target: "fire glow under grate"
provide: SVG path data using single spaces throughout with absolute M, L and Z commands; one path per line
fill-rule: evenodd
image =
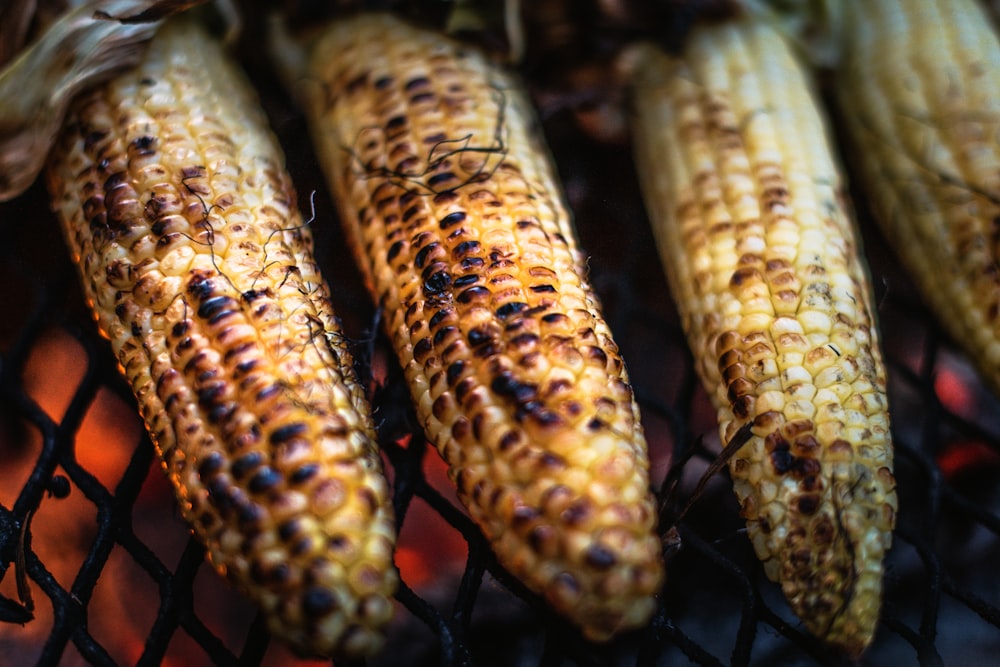
M 259 617 L 205 565 L 203 551 L 187 534 L 110 351 L 90 321 L 43 188 L 36 185 L 25 197 L 0 207 L 0 221 L 8 240 L 0 251 L 6 317 L 0 326 L 0 662 L 7 664 L 268 665 L 329 663 L 295 660 L 282 646 L 269 640 Z M 397 557 L 403 580 L 387 649 L 367 665 L 449 665 L 838 665 L 846 662 L 805 633 L 753 556 L 726 473 L 714 477 L 677 527 L 680 545 L 668 537 L 668 580 L 652 625 L 605 646 L 589 645 L 502 570 L 455 499 L 436 455 L 413 426 L 404 385 L 383 336 L 371 337 L 376 318 L 347 256 L 299 114 L 275 94 L 276 84 L 263 74 L 256 77 L 284 148 L 304 207 L 315 190 L 317 254 L 372 386 L 402 536 Z M 883 619 L 865 664 L 986 665 L 1000 648 L 1000 403 L 982 386 L 961 354 L 941 335 L 872 225 L 864 223 L 866 246 L 877 294 L 884 350 L 888 361 L 900 508 L 893 549 L 888 559 Z M 653 477 L 667 506 L 664 533 L 719 450 L 714 413 L 696 378 L 648 231 L 628 150 L 587 140 L 561 110 L 545 118 L 545 127 L 572 205 L 594 280 L 638 393 L 653 460 Z

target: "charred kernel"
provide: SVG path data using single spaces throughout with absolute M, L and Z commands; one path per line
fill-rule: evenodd
M 460 265 L 463 270 L 468 271 L 481 268 L 486 264 L 482 257 L 467 257 L 461 261 Z
M 433 342 L 436 347 L 441 345 L 450 337 L 459 334 L 459 329 L 454 326 L 447 326 L 442 328 L 433 335 Z
M 205 408 L 212 407 L 226 391 L 227 387 L 225 382 L 216 382 L 209 386 L 199 389 L 197 393 L 199 405 Z
M 290 476 L 290 482 L 297 485 L 305 482 L 314 477 L 320 471 L 320 466 L 315 463 L 307 463 L 296 469 Z
M 821 503 L 821 499 L 819 495 L 811 494 L 801 495 L 797 501 L 797 507 L 799 512 L 804 515 L 811 515 L 817 512 Z
M 440 325 L 443 321 L 453 314 L 452 311 L 446 308 L 443 308 L 434 313 L 428 322 L 429 329 L 434 329 Z
M 508 397 L 520 402 L 531 400 L 537 396 L 537 385 L 522 383 L 515 379 L 511 373 L 502 373 L 492 380 L 491 386 L 492 390 L 499 395 Z
M 264 402 L 282 392 L 283 386 L 277 382 L 269 385 L 260 390 L 256 395 L 256 400 L 259 402 Z
M 505 304 L 496 309 L 496 315 L 502 319 L 506 319 L 506 318 L 519 313 L 528 308 L 528 304 L 523 302 L 511 302 L 506 304 Z
M 483 286 L 473 286 L 459 293 L 456 299 L 459 303 L 466 304 L 476 300 L 487 299 L 491 296 L 489 289 Z
M 198 473 L 203 482 L 221 471 L 225 463 L 225 458 L 219 451 L 213 451 L 200 462 L 198 466 Z
M 456 288 L 463 288 L 477 283 L 480 279 L 480 275 L 476 274 L 467 274 L 454 279 L 453 284 Z
M 605 570 L 614 566 L 618 562 L 613 552 L 602 546 L 596 544 L 590 546 L 585 553 L 585 560 L 588 565 L 596 569 Z
M 445 291 L 451 284 L 451 275 L 445 271 L 440 271 L 435 273 L 425 280 L 423 284 L 424 292 L 430 294 L 439 294 Z
M 245 526 L 260 524 L 265 518 L 267 513 L 260 505 L 249 501 L 239 504 L 237 516 L 239 523 Z
M 402 220 L 405 222 L 409 221 L 420 209 L 419 205 L 415 204 L 405 210 L 402 215 Z
M 199 317 L 204 318 L 211 318 L 225 309 L 230 308 L 235 304 L 234 300 L 228 296 L 217 296 L 208 299 L 202 302 L 197 312 Z
M 387 252 L 387 260 L 391 261 L 397 257 L 406 245 L 405 241 L 397 241 L 392 244 Z
M 264 463 L 264 455 L 258 451 L 252 451 L 238 458 L 232 463 L 230 471 L 233 476 L 236 480 L 241 480 L 248 474 Z
M 312 617 L 325 616 L 335 611 L 338 607 L 336 599 L 332 593 L 324 588 L 312 587 L 302 596 L 302 608 L 307 617 Z
M 301 522 L 297 519 L 293 518 L 281 523 L 278 527 L 278 534 L 280 539 L 284 541 L 288 541 L 296 535 L 301 530 Z
M 509 430 L 501 438 L 498 444 L 500 451 L 504 451 L 509 449 L 520 442 L 523 437 L 521 431 L 515 430 Z
M 426 86 L 430 84 L 430 80 L 424 76 L 418 76 L 413 78 L 406 82 L 404 86 L 404 90 L 410 92 L 417 88 Z
M 533 292 L 540 293 L 554 293 L 557 291 L 555 287 L 551 285 L 547 284 L 542 284 L 538 285 L 533 285 L 529 287 Z
M 444 230 L 461 223 L 466 219 L 466 213 L 462 211 L 457 211 L 442 218 L 439 222 L 439 227 Z
M 276 429 L 272 432 L 269 438 L 270 443 L 274 445 L 280 444 L 299 436 L 304 435 L 308 430 L 308 425 L 302 422 L 287 424 Z
M 471 241 L 465 241 L 458 244 L 453 251 L 453 256 L 457 259 L 461 259 L 469 255 L 481 251 L 481 244 L 477 241 L 473 240 Z
M 554 324 L 558 323 L 567 322 L 568 318 L 565 314 L 561 313 L 549 313 L 541 317 L 542 321 L 548 324 Z
M 406 124 L 406 117 L 402 115 L 398 115 L 389 119 L 386 124 L 386 129 L 390 130 L 395 129 L 401 127 Z
M 454 385 L 458 380 L 460 378 L 466 367 L 466 362 L 459 360 L 450 364 L 447 369 L 447 380 L 449 385 Z
M 414 261 L 416 267 L 422 269 L 426 263 L 428 256 L 438 248 L 441 246 L 438 242 L 433 242 L 421 248 L 416 255 Z
M 492 335 L 481 327 L 475 328 L 469 331 L 467 338 L 471 346 L 476 347 L 484 344 L 492 340 Z
M 794 462 L 795 458 L 788 449 L 776 449 L 771 453 L 770 458 L 775 471 L 778 474 L 784 474 L 791 470 Z
M 475 386 L 475 381 L 471 378 L 465 378 L 459 382 L 455 388 L 455 393 L 456 397 L 460 402 L 464 401 L 466 397 Z
M 429 337 L 423 338 L 414 345 L 413 351 L 414 359 L 419 362 L 421 362 L 432 352 L 432 343 Z
M 454 174 L 450 172 L 443 172 L 445 173 L 436 174 L 427 180 L 427 185 L 432 188 L 447 182 L 458 180 L 458 177 Z
M 251 493 L 260 493 L 272 489 L 281 483 L 283 476 L 278 471 L 266 466 L 257 471 L 250 480 L 247 487 Z

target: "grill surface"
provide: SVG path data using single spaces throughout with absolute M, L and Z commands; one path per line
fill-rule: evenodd
M 180 521 L 108 347 L 93 329 L 43 188 L 36 185 L 26 196 L 0 207 L 0 224 L 9 241 L 0 248 L 5 314 L 0 330 L 0 661 L 10 664 L 162 664 L 277 665 L 292 659 L 281 646 L 269 641 L 260 619 L 211 572 Z M 752 554 L 725 471 L 712 478 L 664 542 L 671 559 L 660 609 L 649 627 L 606 646 L 589 645 L 498 567 L 478 532 L 457 505 L 430 450 L 412 424 L 405 388 L 375 318 L 342 240 L 300 116 L 252 56 L 248 62 L 285 150 L 305 211 L 314 192 L 317 253 L 367 376 L 374 373 L 373 392 L 401 530 L 399 610 L 385 651 L 370 665 L 661 665 L 837 665 L 845 662 L 805 634 Z M 883 619 L 865 664 L 931 665 L 988 664 L 1000 648 L 1000 405 L 977 380 L 966 361 L 936 327 L 858 201 L 876 292 L 890 381 L 900 512 L 893 550 L 889 556 Z M 572 204 L 593 276 L 640 399 L 668 531 L 719 448 L 713 411 L 699 385 L 653 248 L 628 149 L 589 140 L 572 120 L 569 103 L 547 107 L 544 126 Z M 559 97 L 536 86 L 540 101 Z

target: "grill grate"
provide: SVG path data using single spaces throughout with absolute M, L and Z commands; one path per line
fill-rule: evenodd
M 0 207 L 0 223 L 9 240 L 0 250 L 7 314 L 0 333 L 0 656 L 20 664 L 58 665 L 167 664 L 286 665 L 292 657 L 266 634 L 262 621 L 204 565 L 204 554 L 174 513 L 152 446 L 139 427 L 133 402 L 105 342 L 94 332 L 42 188 L 36 185 L 25 197 Z M 317 253 L 334 291 L 335 305 L 356 341 L 360 362 L 380 376 L 373 396 L 405 546 L 420 554 L 422 533 L 446 535 L 453 553 L 440 562 L 426 552 L 414 565 L 398 557 L 404 576 L 388 647 L 370 665 L 654 665 L 690 662 L 701 665 L 839 665 L 846 662 L 804 632 L 752 555 L 725 472 L 710 481 L 677 528 L 681 548 L 668 539 L 671 555 L 661 607 L 648 628 L 602 647 L 589 644 L 500 568 L 480 535 L 442 482 L 436 455 L 414 428 L 401 378 L 382 337 L 372 337 L 375 318 L 339 236 L 301 118 L 285 100 L 265 72 L 255 77 L 286 151 L 302 203 L 315 190 Z M 986 664 L 1000 647 L 1000 406 L 934 325 L 879 236 L 865 223 L 866 245 L 876 286 L 890 384 L 900 508 L 894 547 L 888 559 L 883 620 L 866 664 Z M 561 110 L 544 121 L 590 259 L 593 278 L 630 369 L 642 409 L 668 525 L 719 450 L 713 411 L 696 378 L 647 228 L 627 149 L 588 141 Z M 17 586 L 20 577 L 34 600 L 34 621 Z

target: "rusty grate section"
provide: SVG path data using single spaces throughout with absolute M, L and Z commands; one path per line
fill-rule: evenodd
M 0 324 L 0 655 L 10 664 L 69 665 L 318 665 L 327 663 L 297 659 L 268 637 L 261 621 L 210 569 L 179 519 L 132 401 L 105 342 L 95 334 L 42 187 L 36 186 L 25 197 L 0 207 L 5 242 L 0 248 L 5 314 Z M 256 76 L 305 206 L 315 190 L 317 252 L 372 389 L 401 529 L 399 607 L 386 650 L 369 665 L 838 665 L 847 663 L 806 634 L 751 553 L 725 473 L 712 480 L 677 528 L 682 545 L 672 553 L 660 608 L 649 627 L 605 646 L 589 645 L 498 566 L 480 535 L 456 503 L 434 454 L 414 428 L 401 378 L 382 338 L 371 334 L 377 322 L 344 248 L 300 118 L 265 72 Z M 866 663 L 908 665 L 987 664 L 1000 645 L 1000 404 L 978 381 L 965 359 L 937 329 L 879 236 L 866 223 L 865 230 L 888 362 L 900 500 L 899 526 L 888 562 L 884 617 Z M 590 141 L 558 104 L 544 123 L 578 222 L 596 286 L 633 377 L 651 446 L 654 480 L 664 490 L 676 479 L 678 492 L 667 500 L 667 517 L 682 506 L 719 448 L 712 409 L 697 381 L 650 237 L 627 148 Z

